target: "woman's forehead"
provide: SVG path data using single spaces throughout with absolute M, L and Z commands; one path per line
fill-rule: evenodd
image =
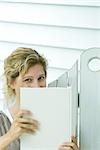
M 30 75 L 30 74 L 34 75 L 38 75 L 45 74 L 44 70 L 42 65 L 38 64 L 37 64 L 33 66 L 28 69 L 27 73 L 24 74 L 24 76 Z

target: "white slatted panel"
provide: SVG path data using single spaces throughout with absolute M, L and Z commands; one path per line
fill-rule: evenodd
M 49 67 L 50 67 L 49 71 L 50 75 L 51 73 L 56 77 L 61 74 L 65 70 L 71 68 L 71 67 L 77 59 L 79 59 L 81 53 L 86 49 L 92 47 L 100 47 L 100 41 L 99 43 L 100 35 L 100 2 L 95 0 L 87 1 L 86 0 L 82 1 L 80 0 L 76 1 L 70 0 L 71 1 L 65 0 L 9 0 L 2 0 L 0 3 L 0 50 L 2 50 L 0 57 L 0 59 L 4 59 L 11 51 L 17 47 L 22 46 L 30 47 L 34 48 L 46 56 L 49 61 Z M 50 78 L 54 79 L 51 74 Z M 55 72 L 59 73 L 55 75 L 54 71 Z
M 89 1 L 85 0 L 80 1 L 82 0 L 0 0 L 3 2 L 16 2 L 14 3 L 18 2 L 23 3 L 21 2 L 34 3 L 47 4 L 51 4 L 66 5 L 72 5 L 87 6 L 100 6 L 100 1 L 98 0 L 93 1 L 95 0 L 87 0 Z
M 100 30 L 89 30 L 72 28 L 52 27 L 48 26 L 32 25 L 21 24 L 9 23 L 0 23 L 0 40 L 7 41 L 8 41 L 8 38 L 11 43 L 11 41 L 13 42 L 31 44 L 44 45 L 56 47 L 69 48 L 67 47 L 72 48 L 79 49 L 83 48 L 83 49 L 87 48 L 92 47 L 95 45 L 99 47 L 100 45 L 99 38 L 100 40 Z
M 40 24 L 54 26 L 74 27 L 89 28 L 100 29 L 100 21 L 99 17 L 100 11 L 99 7 L 84 7 L 63 5 L 49 5 L 37 4 L 33 4 L 27 3 L 29 4 L 17 3 L 1 3 L 0 6 L 0 21 L 18 22 L 21 23 Z M 5 12 L 6 9 L 6 14 Z
M 70 67 L 74 64 L 75 60 L 79 58 L 81 51 L 77 50 L 76 51 L 73 49 L 64 49 L 52 47 L 49 47 L 45 46 L 47 47 L 32 45 L 23 44 L 21 43 L 22 44 L 10 43 L 4 42 L 0 42 L 0 49 L 5 53 L 2 53 L 2 59 L 3 59 L 8 56 L 11 52 L 13 50 L 16 48 L 21 46 L 26 47 L 30 47 L 34 48 L 39 52 L 42 54 L 44 54 L 46 58 L 47 58 L 49 62 L 49 66 L 55 68 L 63 69 L 67 69 L 72 68 Z M 72 61 L 71 62 L 71 63 L 68 62 Z

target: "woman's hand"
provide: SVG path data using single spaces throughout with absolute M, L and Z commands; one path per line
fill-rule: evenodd
M 15 115 L 14 120 L 9 131 L 8 131 L 10 136 L 11 136 L 13 140 L 17 139 L 19 137 L 24 133 L 28 133 L 32 134 L 33 133 L 37 133 L 35 132 L 39 129 L 39 125 L 38 121 L 37 121 L 34 119 L 22 117 L 26 115 L 27 117 L 27 115 L 31 115 L 31 112 L 27 110 L 20 110 L 16 116 Z
M 78 146 L 77 145 L 77 141 L 75 137 L 72 137 L 72 142 L 68 143 L 68 142 L 63 143 L 59 148 L 59 150 L 79 150 Z

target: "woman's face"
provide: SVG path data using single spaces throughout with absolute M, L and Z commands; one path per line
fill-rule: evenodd
M 28 87 L 35 88 L 42 87 L 40 88 L 45 87 L 46 87 L 46 80 L 45 73 L 42 66 L 43 65 L 37 64 L 36 65 L 31 67 L 31 69 L 30 67 L 28 71 L 23 77 L 21 74 L 17 77 L 13 83 L 12 82 L 11 88 L 15 90 L 15 93 L 17 97 L 19 95 L 19 91 L 20 87 Z

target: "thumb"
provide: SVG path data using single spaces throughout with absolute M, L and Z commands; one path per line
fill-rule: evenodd
M 71 141 L 77 145 L 77 138 L 73 136 L 71 137 Z

